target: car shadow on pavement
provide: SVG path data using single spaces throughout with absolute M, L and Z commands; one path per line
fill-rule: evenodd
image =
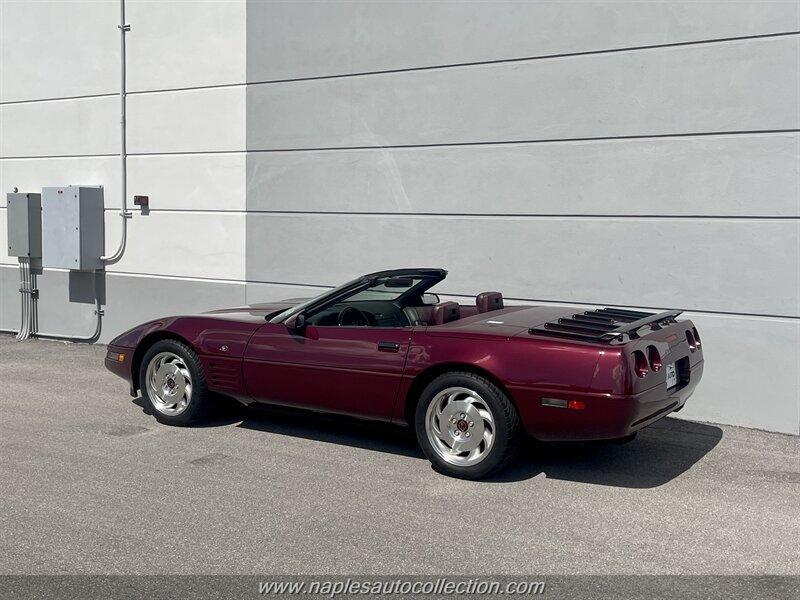
M 193 428 L 202 428 L 217 427 L 235 424 L 241 422 L 243 417 L 241 408 L 232 401 L 229 401 L 220 406 L 219 410 L 217 410 L 211 418 L 199 424 L 192 425 Z M 140 396 L 131 400 L 132 403 L 142 409 L 142 412 L 149 415 L 153 415 L 153 411 L 147 400 Z
M 563 443 L 528 443 L 516 462 L 491 480 L 499 482 L 524 480 L 543 473 L 547 478 L 609 486 L 631 488 L 651 488 L 663 485 L 687 471 L 713 449 L 722 440 L 723 430 L 716 426 L 670 418 L 666 418 L 640 431 L 636 439 L 624 445 L 605 442 Z
M 281 435 L 296 437 L 422 459 L 425 458 L 412 434 L 406 429 L 378 422 L 371 422 L 335 415 L 329 415 L 272 407 L 268 408 L 241 408 L 242 418 L 239 427 Z
M 482 481 L 486 483 L 505 483 L 528 480 L 542 474 L 548 478 L 592 484 L 630 488 L 652 488 L 666 484 L 688 470 L 714 448 L 722 440 L 723 430 L 713 425 L 670 418 L 666 418 L 640 431 L 636 439 L 622 445 L 606 442 L 574 442 L 544 443 L 527 440 L 519 457 L 503 471 Z M 246 408 L 232 402 L 223 406 L 216 416 L 200 427 L 215 427 L 231 425 L 253 430 L 417 458 L 426 459 L 410 430 L 385 424 L 285 408 L 273 407 Z M 132 401 L 147 413 L 149 408 L 144 400 L 138 398 Z

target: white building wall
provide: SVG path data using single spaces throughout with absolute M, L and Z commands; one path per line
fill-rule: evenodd
M 133 27 L 127 38 L 128 136 L 128 207 L 136 193 L 150 196 L 151 210 L 147 217 L 138 213 L 129 222 L 127 250 L 122 260 L 108 269 L 106 280 L 106 313 L 103 342 L 139 321 L 170 313 L 244 303 L 245 161 L 244 76 L 245 72 L 246 6 L 244 2 L 166 2 L 127 0 L 127 21 Z M 119 125 L 119 1 L 85 1 L 21 2 L 3 0 L 0 126 L 0 188 L 4 195 L 14 187 L 31 192 L 47 185 L 96 184 L 105 185 L 107 250 L 111 254 L 119 243 Z M 87 335 L 93 328 L 92 305 L 71 302 L 68 273 L 49 270 L 41 280 L 40 327 L 48 332 Z M 0 251 L 0 327 L 11 328 L 18 325 L 16 260 L 9 257 Z M 6 236 L 5 215 L 0 214 L 2 241 Z
M 708 363 L 703 383 L 681 416 L 800 433 L 800 45 L 800 9 L 796 2 L 186 2 L 128 0 L 128 106 L 129 194 L 149 194 L 152 210 L 131 220 L 128 251 L 107 275 L 105 341 L 137 321 L 170 313 L 310 294 L 361 272 L 401 266 L 443 266 L 451 271 L 443 291 L 464 298 L 486 289 L 501 289 L 512 301 L 687 309 L 703 335 Z M 5 191 L 74 183 L 106 185 L 107 249 L 114 250 L 119 237 L 118 90 L 118 2 L 1 2 L 0 125 L 0 328 L 17 326 L 16 262 L 5 254 Z M 50 271 L 42 280 L 41 328 L 78 334 L 92 330 L 91 306 L 69 301 L 67 273 Z

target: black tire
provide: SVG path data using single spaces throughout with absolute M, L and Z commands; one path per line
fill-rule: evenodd
M 147 351 L 142 359 L 139 370 L 139 380 L 143 397 L 148 401 L 150 411 L 157 420 L 162 423 L 175 426 L 186 426 L 199 423 L 206 419 L 211 412 L 213 404 L 211 394 L 208 389 L 204 372 L 202 365 L 193 349 L 180 341 L 172 339 L 164 339 L 153 344 Z M 155 357 L 163 352 L 169 352 L 180 357 L 188 370 L 191 377 L 192 390 L 190 399 L 185 409 L 177 415 L 168 415 L 158 409 L 149 389 L 146 375 L 148 366 Z
M 479 375 L 467 372 L 449 372 L 439 376 L 426 386 L 421 395 L 416 407 L 414 423 L 418 443 L 435 470 L 443 474 L 457 478 L 474 480 L 483 478 L 506 467 L 518 453 L 523 436 L 517 411 L 511 399 L 499 388 L 489 380 Z M 429 439 L 426 427 L 426 416 L 430 405 L 439 393 L 453 387 L 466 388 L 477 393 L 488 407 L 494 420 L 494 442 L 485 457 L 476 464 L 465 466 L 455 465 L 443 460 Z

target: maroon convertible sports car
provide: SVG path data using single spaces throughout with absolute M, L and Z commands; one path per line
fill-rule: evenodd
M 682 407 L 702 377 L 703 361 L 700 338 L 691 321 L 676 321 L 680 311 L 652 313 L 607 308 L 583 311 L 551 306 L 505 306 L 500 292 L 484 292 L 468 303 L 444 302 L 427 291 L 447 276 L 443 269 L 403 269 L 368 274 L 309 300 L 283 302 L 154 320 L 122 334 L 109 344 L 105 365 L 130 383 L 133 396 L 140 389 L 160 422 L 184 426 L 200 420 L 213 405 L 215 394 L 232 397 L 246 404 L 262 403 L 295 406 L 412 426 L 425 454 L 439 471 L 462 478 L 480 478 L 508 463 L 524 433 L 540 440 L 630 440 L 638 430 Z

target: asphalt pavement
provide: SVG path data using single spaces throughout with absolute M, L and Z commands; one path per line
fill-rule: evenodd
M 11 335 L 0 335 L 0 574 L 509 574 L 713 574 L 717 575 L 800 574 L 800 438 L 668 418 L 643 431 L 635 441 L 624 446 L 589 444 L 530 445 L 511 469 L 489 481 L 467 483 L 434 473 L 410 436 L 392 428 L 316 416 L 228 409 L 208 427 L 176 428 L 157 424 L 141 400 L 129 397 L 126 383 L 103 369 L 104 347 L 38 341 L 16 342 Z M 702 386 L 690 401 L 703 402 Z

